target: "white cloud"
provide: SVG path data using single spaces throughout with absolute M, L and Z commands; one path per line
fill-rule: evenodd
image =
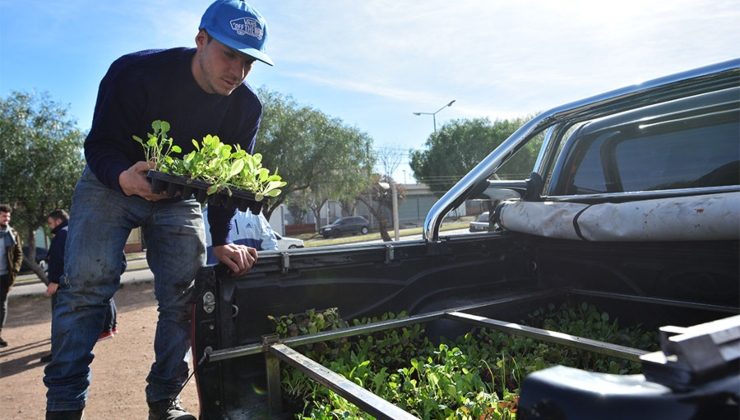
M 434 110 L 451 99 L 458 99 L 454 106 L 440 115 L 441 119 L 487 116 L 493 119 L 532 113 L 637 82 L 740 56 L 740 8 L 735 0 L 607 0 L 601 1 L 571 0 L 499 0 L 419 1 L 399 0 L 347 1 L 247 0 L 264 14 L 269 24 L 268 52 L 278 64 L 273 68 L 256 70 L 252 80 L 268 79 L 267 86 L 287 94 L 304 93 L 295 100 L 335 112 L 350 124 L 358 124 L 377 138 L 424 138 L 430 126 L 417 119 L 405 124 L 412 111 Z M 137 49 L 192 46 L 201 15 L 212 0 L 129 0 L 124 3 L 92 0 L 67 0 L 50 7 L 47 3 L 0 0 L 0 31 L 5 37 L 2 44 L 6 63 L 23 62 L 27 66 L 49 59 L 56 71 L 46 77 L 29 77 L 5 64 L 2 85 L 11 88 L 61 86 L 60 77 L 76 95 L 85 95 L 85 106 L 79 105 L 77 97 L 61 97 L 80 109 L 82 123 L 91 116 L 97 82 L 113 58 Z M 380 126 L 393 119 L 393 127 Z
M 465 93 L 482 104 L 481 96 L 513 102 L 529 112 L 546 105 L 558 105 L 542 98 L 554 93 L 560 98 L 571 100 L 670 72 L 682 70 L 739 55 L 740 31 L 729 31 L 740 19 L 740 10 L 729 2 L 701 2 L 685 0 L 643 2 L 638 0 L 602 2 L 578 1 L 528 1 L 506 2 L 475 1 L 447 2 L 431 0 L 423 3 L 398 1 L 349 2 L 317 1 L 311 3 L 281 2 L 279 7 L 281 20 L 273 25 L 272 46 L 278 61 L 303 70 L 292 75 L 303 81 L 309 80 L 343 89 L 415 103 L 434 102 L 435 98 Z M 715 36 L 721 30 L 725 37 Z

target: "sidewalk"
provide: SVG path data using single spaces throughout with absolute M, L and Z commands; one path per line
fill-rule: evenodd
M 128 264 L 126 272 L 121 277 L 121 284 L 126 283 L 147 282 L 153 280 L 153 273 L 149 269 L 143 252 L 127 254 L 127 260 Z M 9 298 L 24 296 L 41 295 L 45 293 L 47 286 L 33 273 L 18 276 L 16 282 L 8 294 Z

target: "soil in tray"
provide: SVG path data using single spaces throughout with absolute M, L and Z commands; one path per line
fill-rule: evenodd
M 221 205 L 227 207 L 235 207 L 242 211 L 250 210 L 254 214 L 258 214 L 261 212 L 264 202 L 255 200 L 254 194 L 238 189 L 223 190 L 211 195 L 206 194 L 210 184 L 199 180 L 194 180 L 184 176 L 177 176 L 164 173 L 157 171 L 149 171 L 147 177 L 151 180 L 153 193 L 159 193 L 164 192 L 171 197 L 182 197 L 186 199 L 194 198 L 198 202 L 203 203 L 207 202 L 213 205 Z

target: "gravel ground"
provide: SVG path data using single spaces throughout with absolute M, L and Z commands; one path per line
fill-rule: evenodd
M 151 283 L 124 284 L 115 296 L 118 309 L 118 334 L 115 338 L 99 342 L 94 349 L 95 356 L 92 366 L 92 383 L 85 412 L 86 420 L 129 419 L 146 419 L 148 411 L 144 391 L 148 372 L 154 357 L 153 344 L 157 315 L 156 306 Z M 46 389 L 42 381 L 44 365 L 38 359 L 50 351 L 50 300 L 43 296 L 10 297 L 8 319 L 1 335 L 10 345 L 0 351 L 0 419 L 7 420 L 43 419 L 45 411 L 45 397 Z M 195 382 L 192 378 L 181 395 L 184 405 L 193 413 L 198 413 L 198 406 Z

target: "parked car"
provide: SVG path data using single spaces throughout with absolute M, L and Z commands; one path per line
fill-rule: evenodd
M 277 240 L 278 251 L 284 251 L 289 249 L 302 248 L 305 246 L 303 240 L 297 238 L 287 237 L 281 236 L 278 232 L 273 232 Z
M 48 267 L 46 260 L 48 249 L 40 247 L 36 247 L 36 251 L 35 260 L 38 265 L 46 272 Z M 31 272 L 32 270 L 24 260 L 22 264 L 20 272 L 23 273 Z M 30 252 L 28 246 L 22 246 L 23 256 L 28 256 Z
M 359 233 L 363 235 L 369 233 L 369 223 L 367 219 L 361 216 L 349 216 L 347 217 L 341 217 L 337 219 L 332 223 L 321 227 L 320 230 L 320 234 L 325 238 L 336 237 L 345 234 L 355 234 Z
M 489 217 L 490 213 L 487 211 L 480 214 L 476 220 L 470 222 L 469 227 L 469 231 L 472 232 L 488 231 L 490 224 Z

